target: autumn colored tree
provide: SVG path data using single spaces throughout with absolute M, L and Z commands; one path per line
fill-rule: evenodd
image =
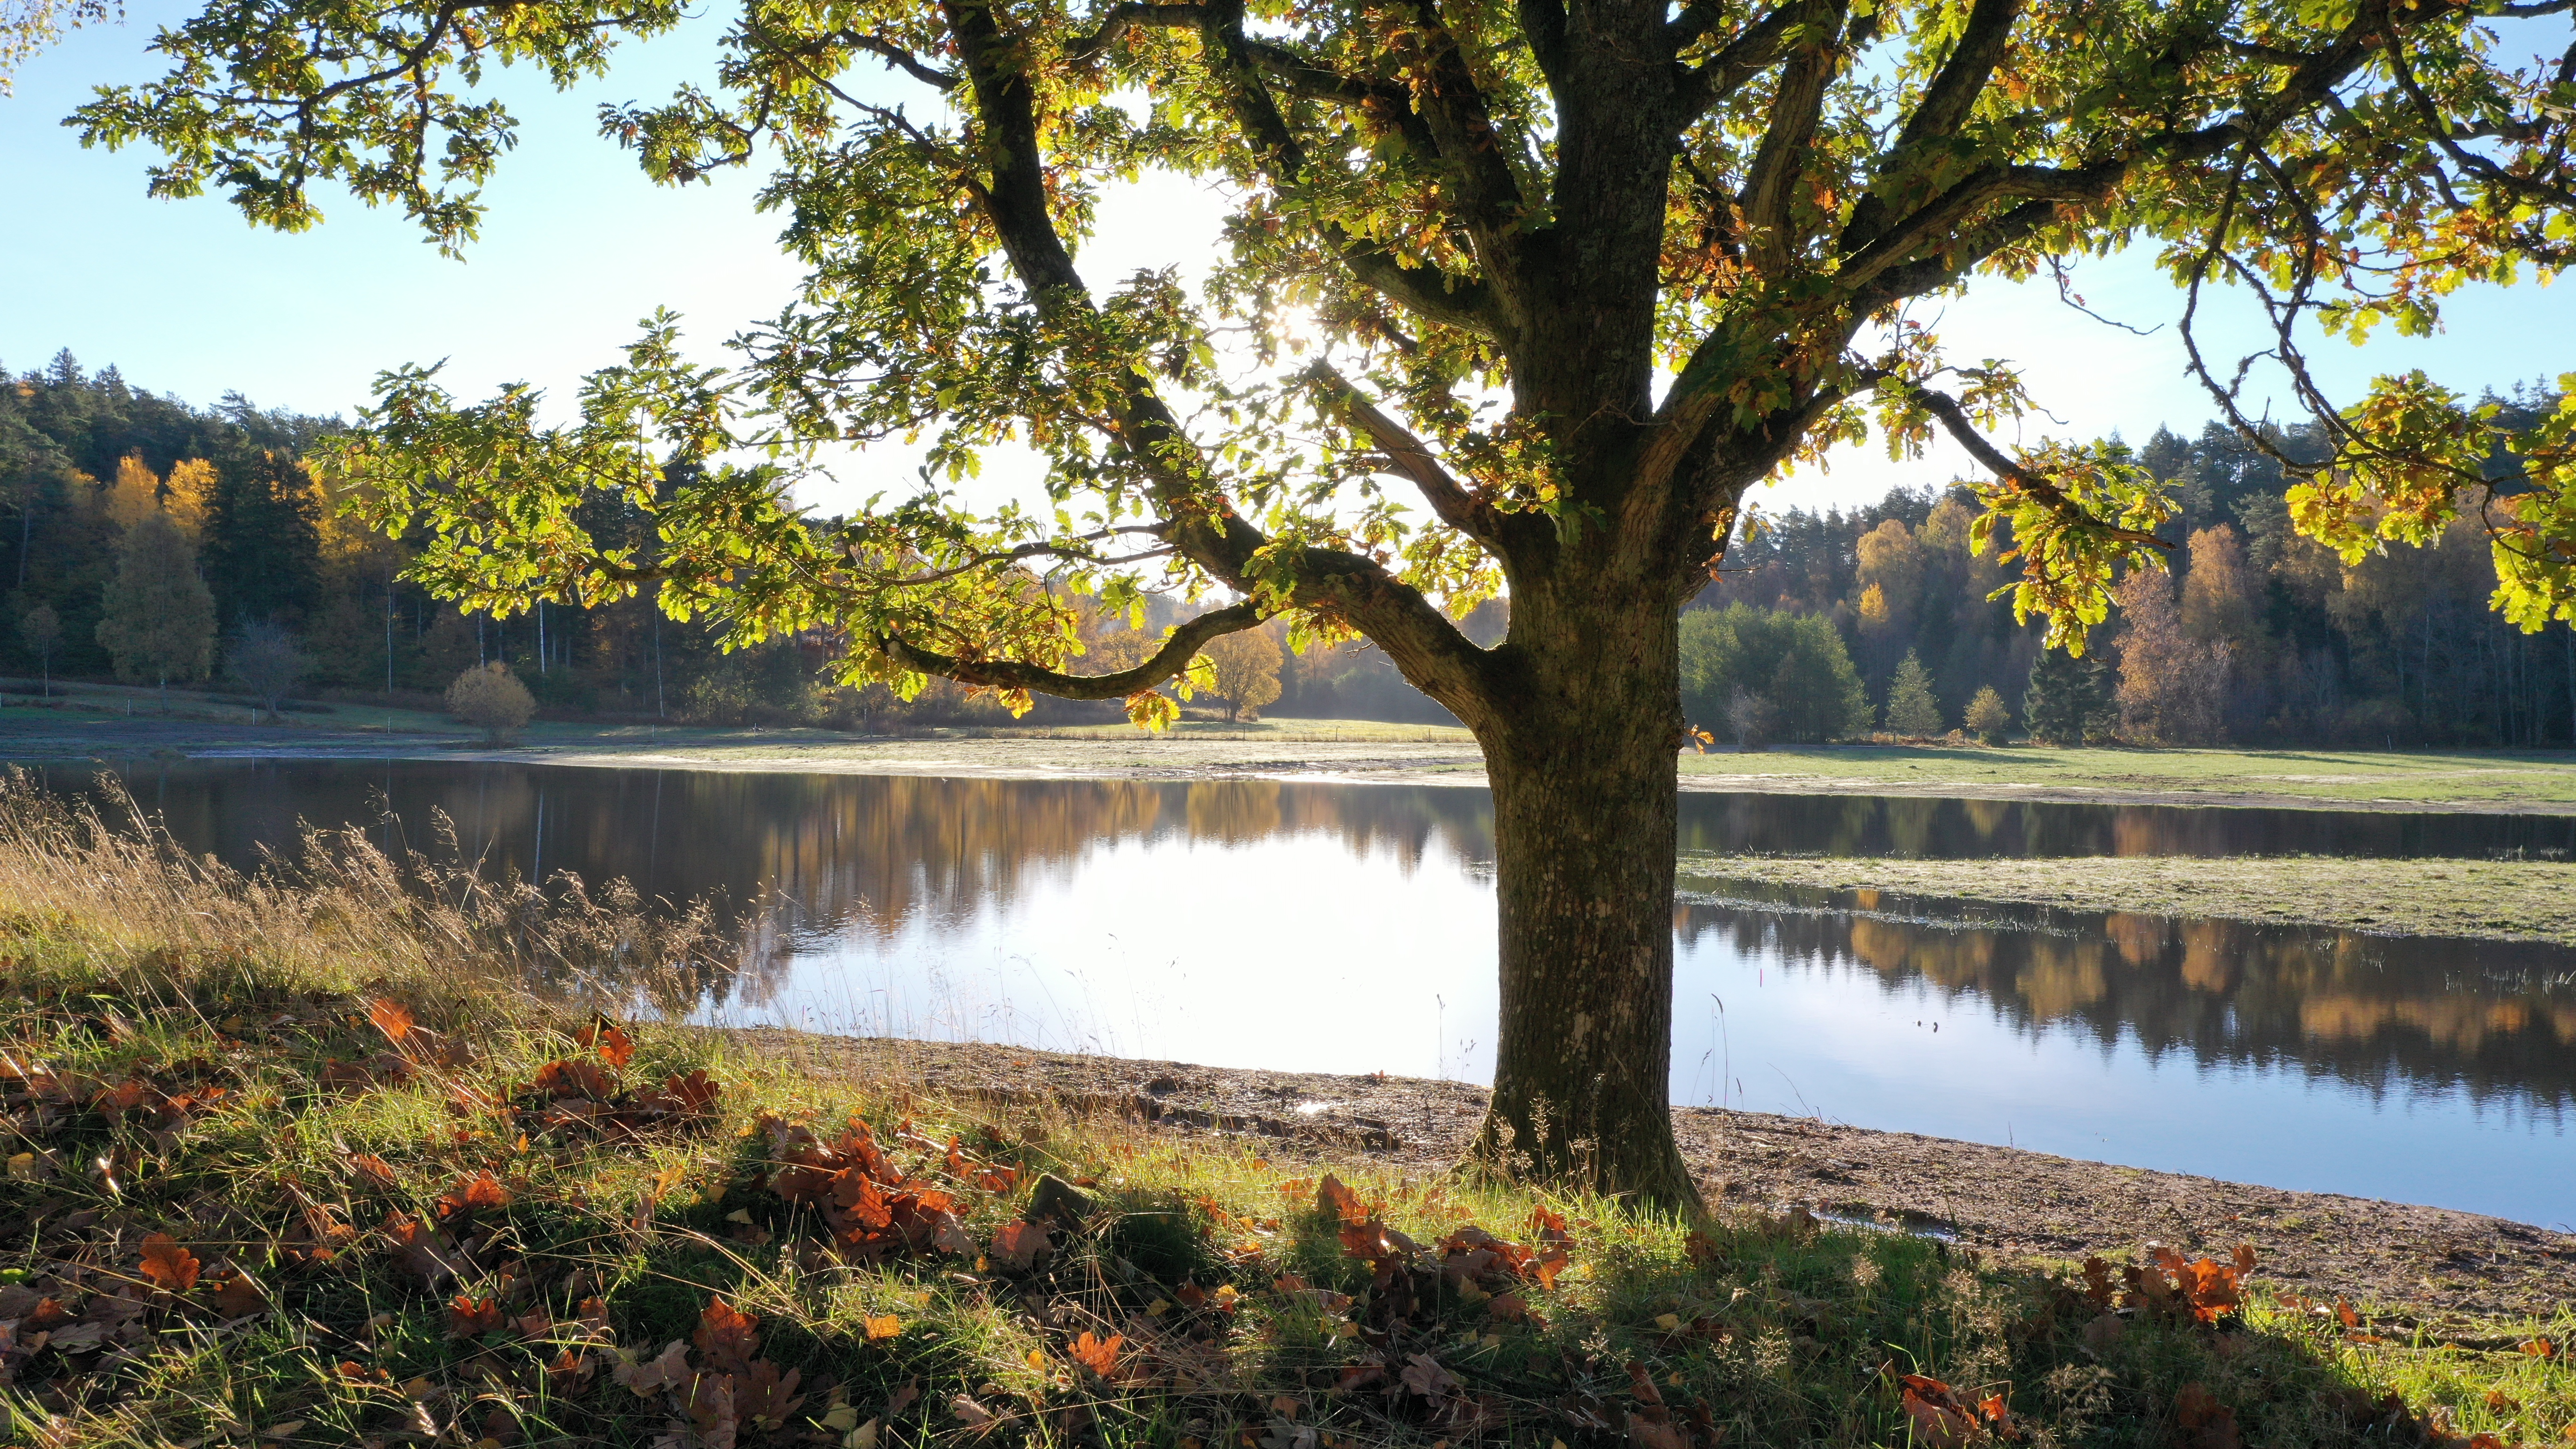
M 449 686 L 444 698 L 449 713 L 460 721 L 483 731 L 487 745 L 497 747 L 532 718 L 536 705 L 532 693 L 501 663 L 497 661 L 463 671 Z
M 1945 729 L 1941 710 L 1933 692 L 1931 675 L 1914 651 L 1909 650 L 1898 665 L 1890 684 L 1885 709 L 1885 723 L 1889 731 L 1900 736 L 1923 737 L 1940 734 Z
M 1972 698 L 1964 714 L 1963 725 L 1986 745 L 2001 745 L 2005 742 L 2012 723 L 2011 712 L 1999 692 L 1989 686 L 1982 686 Z
M 2180 745 L 2209 745 L 2227 737 L 2226 705 L 2234 657 L 2227 642 L 2196 639 L 2188 632 L 2174 594 L 2173 580 L 2160 570 L 2137 570 L 2121 581 L 2117 594 L 2122 622 L 2117 695 L 2123 737 L 2136 741 Z
M 99 643 L 109 651 L 117 677 L 130 682 L 155 681 L 166 712 L 168 683 L 174 677 L 186 682 L 203 677 L 208 671 L 217 627 L 212 597 L 197 571 L 195 554 L 179 528 L 157 508 L 125 533 L 115 574 L 105 586 L 103 612 L 96 631 Z
M 2560 261 L 2572 86 L 2517 56 L 2566 48 L 2561 8 L 2410 0 L 2045 3 L 2041 0 L 1396 0 L 1388 6 L 1016 0 L 866 0 L 827 9 L 744 0 L 709 84 L 602 118 L 654 178 L 677 184 L 757 163 L 810 283 L 727 371 L 684 364 L 671 318 L 584 388 L 580 422 L 543 427 L 529 390 L 461 404 L 428 368 L 398 369 L 328 468 L 381 527 L 433 535 L 412 577 L 477 610 L 655 591 L 674 614 L 711 616 L 740 643 L 811 628 L 848 642 L 837 673 L 912 689 L 933 673 L 1004 692 L 1123 699 L 1142 723 L 1173 716 L 1161 686 L 1218 636 L 1286 615 L 1306 637 L 1364 636 L 1477 735 L 1495 803 L 1502 1016 L 1482 1162 L 1680 1204 L 1696 1198 L 1668 1123 L 1680 612 L 1725 548 L 1748 486 L 1875 429 L 1902 454 L 1947 430 L 1991 473 L 1977 535 L 2009 519 L 2021 603 L 2074 644 L 2172 505 L 2122 447 L 2004 449 L 1978 430 L 2021 409 L 2023 381 L 2005 365 L 1949 361 L 1922 310 L 2129 243 L 2154 249 L 2193 303 L 2282 307 L 2276 354 L 2296 363 L 2294 322 L 2317 311 L 2338 331 L 2428 327 L 2450 286 Z M 515 122 L 474 85 L 508 62 L 572 83 L 684 18 L 681 0 L 227 0 L 161 35 L 167 80 L 107 90 L 78 117 L 88 140 L 160 146 L 159 194 L 221 186 L 258 223 L 313 226 L 318 181 L 406 209 L 443 248 L 465 247 Z M 2450 491 L 2418 477 L 2485 445 L 2452 402 L 2420 382 L 2380 389 L 2298 507 L 2341 546 L 2448 516 Z M 1199 178 L 1225 210 L 1206 283 L 1084 266 L 1105 185 L 1147 167 Z M 1127 610 L 1152 576 L 1224 595 L 1131 669 L 1086 673 L 1067 606 L 1040 573 Z M 787 486 L 820 446 L 923 436 L 925 488 L 831 524 L 798 515 Z M 2516 608 L 2570 610 L 2550 541 L 2576 535 L 2576 502 L 2535 464 Z M 1006 441 L 1040 453 L 1054 508 L 982 513 L 950 489 Z M 593 535 L 580 510 L 604 492 L 654 511 L 649 547 Z M 1450 622 L 1472 602 L 1508 590 L 1509 634 L 1484 648 Z M 708 465 L 762 446 L 788 471 Z M 1206 261 L 1208 242 L 1174 232 L 1170 261 Z
M 1211 682 L 1205 691 L 1225 704 L 1229 722 L 1278 699 L 1281 693 L 1280 671 L 1284 653 L 1268 630 L 1249 630 L 1222 635 L 1210 641 L 1204 651 L 1211 667 Z

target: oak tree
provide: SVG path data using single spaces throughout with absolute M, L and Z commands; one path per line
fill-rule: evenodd
M 1985 290 L 2129 245 L 2155 251 L 2189 319 L 2218 304 L 2268 309 L 2295 386 L 2337 428 L 2331 465 L 2300 468 L 2299 520 L 2347 550 L 2445 528 L 2496 449 L 2487 417 L 2424 379 L 2394 379 L 2341 413 L 2298 364 L 2304 336 L 2430 327 L 2448 289 L 2559 265 L 2570 229 L 2568 0 L 845 0 L 742 0 L 710 77 L 663 104 L 609 108 L 601 126 L 663 182 L 756 163 L 808 279 L 797 302 L 741 339 L 732 369 L 687 364 L 668 317 L 583 389 L 579 422 L 542 427 L 528 389 L 464 403 L 428 368 L 397 369 L 327 467 L 381 526 L 434 533 L 414 577 L 474 609 L 657 594 L 747 640 L 792 630 L 839 640 L 841 677 L 911 688 L 935 674 L 1005 693 L 1127 700 L 1140 722 L 1172 717 L 1164 685 L 1213 638 L 1286 615 L 1305 641 L 1364 635 L 1475 733 L 1489 766 L 1497 842 L 1502 1016 L 1483 1160 L 1675 1203 L 1695 1197 L 1667 1120 L 1680 611 L 1724 550 L 1746 488 L 1836 443 L 1876 434 L 1902 454 L 1947 431 L 1990 473 L 1977 539 L 2009 538 L 2019 603 L 2076 645 L 2171 504 L 2120 447 L 1997 447 L 1980 428 L 2021 408 L 2024 383 L 2007 364 L 1947 357 L 1931 320 Z M 684 18 L 680 0 L 226 0 L 160 37 L 168 78 L 105 92 L 77 118 L 90 141 L 157 145 L 157 194 L 222 189 L 258 223 L 312 226 L 320 181 L 408 211 L 443 248 L 465 247 L 514 122 L 478 85 L 504 62 L 573 82 Z M 2574 411 L 2485 506 L 2520 620 L 2566 616 L 2576 528 Z M 1084 265 L 1106 189 L 1149 169 L 1197 178 L 1224 215 L 1205 279 Z M 801 516 L 790 488 L 820 448 L 899 436 L 927 446 L 920 488 L 839 520 Z M 1223 597 L 1130 668 L 1086 671 L 1070 586 L 1126 610 L 1155 582 Z M 977 510 L 953 486 L 1006 443 L 1043 459 L 1051 508 Z M 605 493 L 655 515 L 651 547 L 592 534 L 584 506 Z M 1492 593 L 1509 593 L 1509 634 L 1480 648 L 1451 619 Z M 2236 407 L 2229 361 L 2194 351 L 2221 404 Z M 1174 234 L 1171 261 L 1208 261 L 1207 242 Z
M 1210 682 L 1203 690 L 1224 704 L 1229 722 L 1278 699 L 1282 692 L 1280 673 L 1284 654 L 1268 630 L 1245 630 L 1222 635 L 1209 641 L 1203 650 L 1210 666 Z

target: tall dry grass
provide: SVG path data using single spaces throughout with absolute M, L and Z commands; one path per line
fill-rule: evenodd
M 13 767 L 0 776 L 0 934 L 45 939 L 58 956 L 67 946 L 82 959 L 52 962 L 59 972 L 126 991 L 198 990 L 214 975 L 278 989 L 337 992 L 392 986 L 504 1008 L 513 997 L 675 1015 L 734 965 L 739 952 L 722 928 L 716 902 L 648 899 L 622 878 L 594 887 L 567 871 L 542 882 L 488 872 L 458 848 L 451 822 L 435 819 L 432 850 L 386 851 L 359 829 L 305 828 L 297 841 L 247 871 L 187 850 L 108 774 L 93 798 L 49 793 L 30 772 Z M 46 973 L 47 961 L 19 961 L 16 974 Z

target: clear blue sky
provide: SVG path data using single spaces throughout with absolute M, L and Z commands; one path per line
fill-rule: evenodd
M 485 235 L 464 263 L 439 258 L 400 217 L 342 200 L 319 230 L 296 237 L 253 231 L 218 196 L 166 203 L 142 195 L 148 152 L 84 151 L 58 122 L 99 82 L 147 79 L 160 69 L 144 51 L 153 25 L 185 13 L 166 1 L 136 5 L 127 24 L 83 31 L 22 69 L 14 98 L 0 100 L 0 194 L 10 202 L 0 242 L 0 366 L 31 368 L 66 346 L 92 367 L 115 363 L 133 384 L 203 403 L 236 389 L 261 405 L 343 414 L 363 400 L 375 372 L 396 363 L 451 358 L 450 384 L 472 395 L 521 379 L 564 394 L 583 371 L 607 362 L 657 304 L 681 311 L 707 361 L 721 360 L 720 339 L 786 302 L 799 274 L 773 242 L 779 223 L 752 210 L 753 176 L 675 191 L 649 185 L 624 153 L 592 134 L 598 102 L 657 99 L 704 66 L 722 13 L 651 46 L 629 50 L 611 78 L 559 97 L 531 76 L 505 76 L 503 93 L 522 120 L 521 141 L 492 186 Z M 2213 410 L 2187 378 L 2172 327 L 2141 339 L 2066 310 L 2045 285 L 1992 286 L 1943 308 L 1941 330 L 1959 361 L 2009 357 L 2026 367 L 2035 397 L 2080 438 L 2117 431 L 2140 442 L 2160 424 L 2195 430 Z M 2317 343 L 2327 384 L 2349 394 L 2373 373 L 2420 365 L 2456 389 L 2501 388 L 2576 367 L 2576 288 L 2524 286 L 2456 298 L 2445 335 L 2422 341 L 2386 338 L 2364 349 Z M 1088 258 L 1095 281 L 1147 262 L 1204 256 L 1209 213 L 1184 186 L 1165 184 L 1124 199 Z M 1765 507 L 1873 497 L 1893 482 L 1941 481 L 1964 466 L 1953 453 L 1899 467 L 1871 450 L 1853 450 L 1826 477 L 1803 476 L 1763 497 Z M 2180 297 L 2138 257 L 2086 264 L 2078 283 L 2095 309 L 2145 327 L 2176 316 Z M 815 494 L 819 504 L 903 484 L 905 460 L 859 459 L 842 488 Z M 2230 358 L 2257 334 L 2242 308 L 2225 307 L 2232 323 L 2203 331 Z

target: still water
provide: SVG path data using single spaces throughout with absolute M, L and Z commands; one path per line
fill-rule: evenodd
M 442 814 L 464 850 L 498 871 L 629 878 L 654 895 L 725 894 L 747 946 L 743 971 L 699 1005 L 702 1021 L 965 1039 L 1215 1064 L 1489 1079 L 1496 1006 L 1489 804 L 1482 790 L 1240 781 L 1180 784 L 602 770 L 442 763 L 247 762 L 135 767 L 126 783 L 189 846 L 247 865 L 312 824 L 368 824 L 385 843 L 430 846 Z M 1972 912 L 1944 902 L 1748 899 L 1687 892 L 1678 902 L 1674 1100 L 1782 1112 L 2274 1185 L 2442 1204 L 2556 1226 L 2576 1215 L 2576 951 L 2120 915 Z M 2323 848 L 2386 856 L 2548 851 L 2567 821 L 1763 796 L 1684 796 L 1684 847 L 1954 854 L 2217 853 Z

